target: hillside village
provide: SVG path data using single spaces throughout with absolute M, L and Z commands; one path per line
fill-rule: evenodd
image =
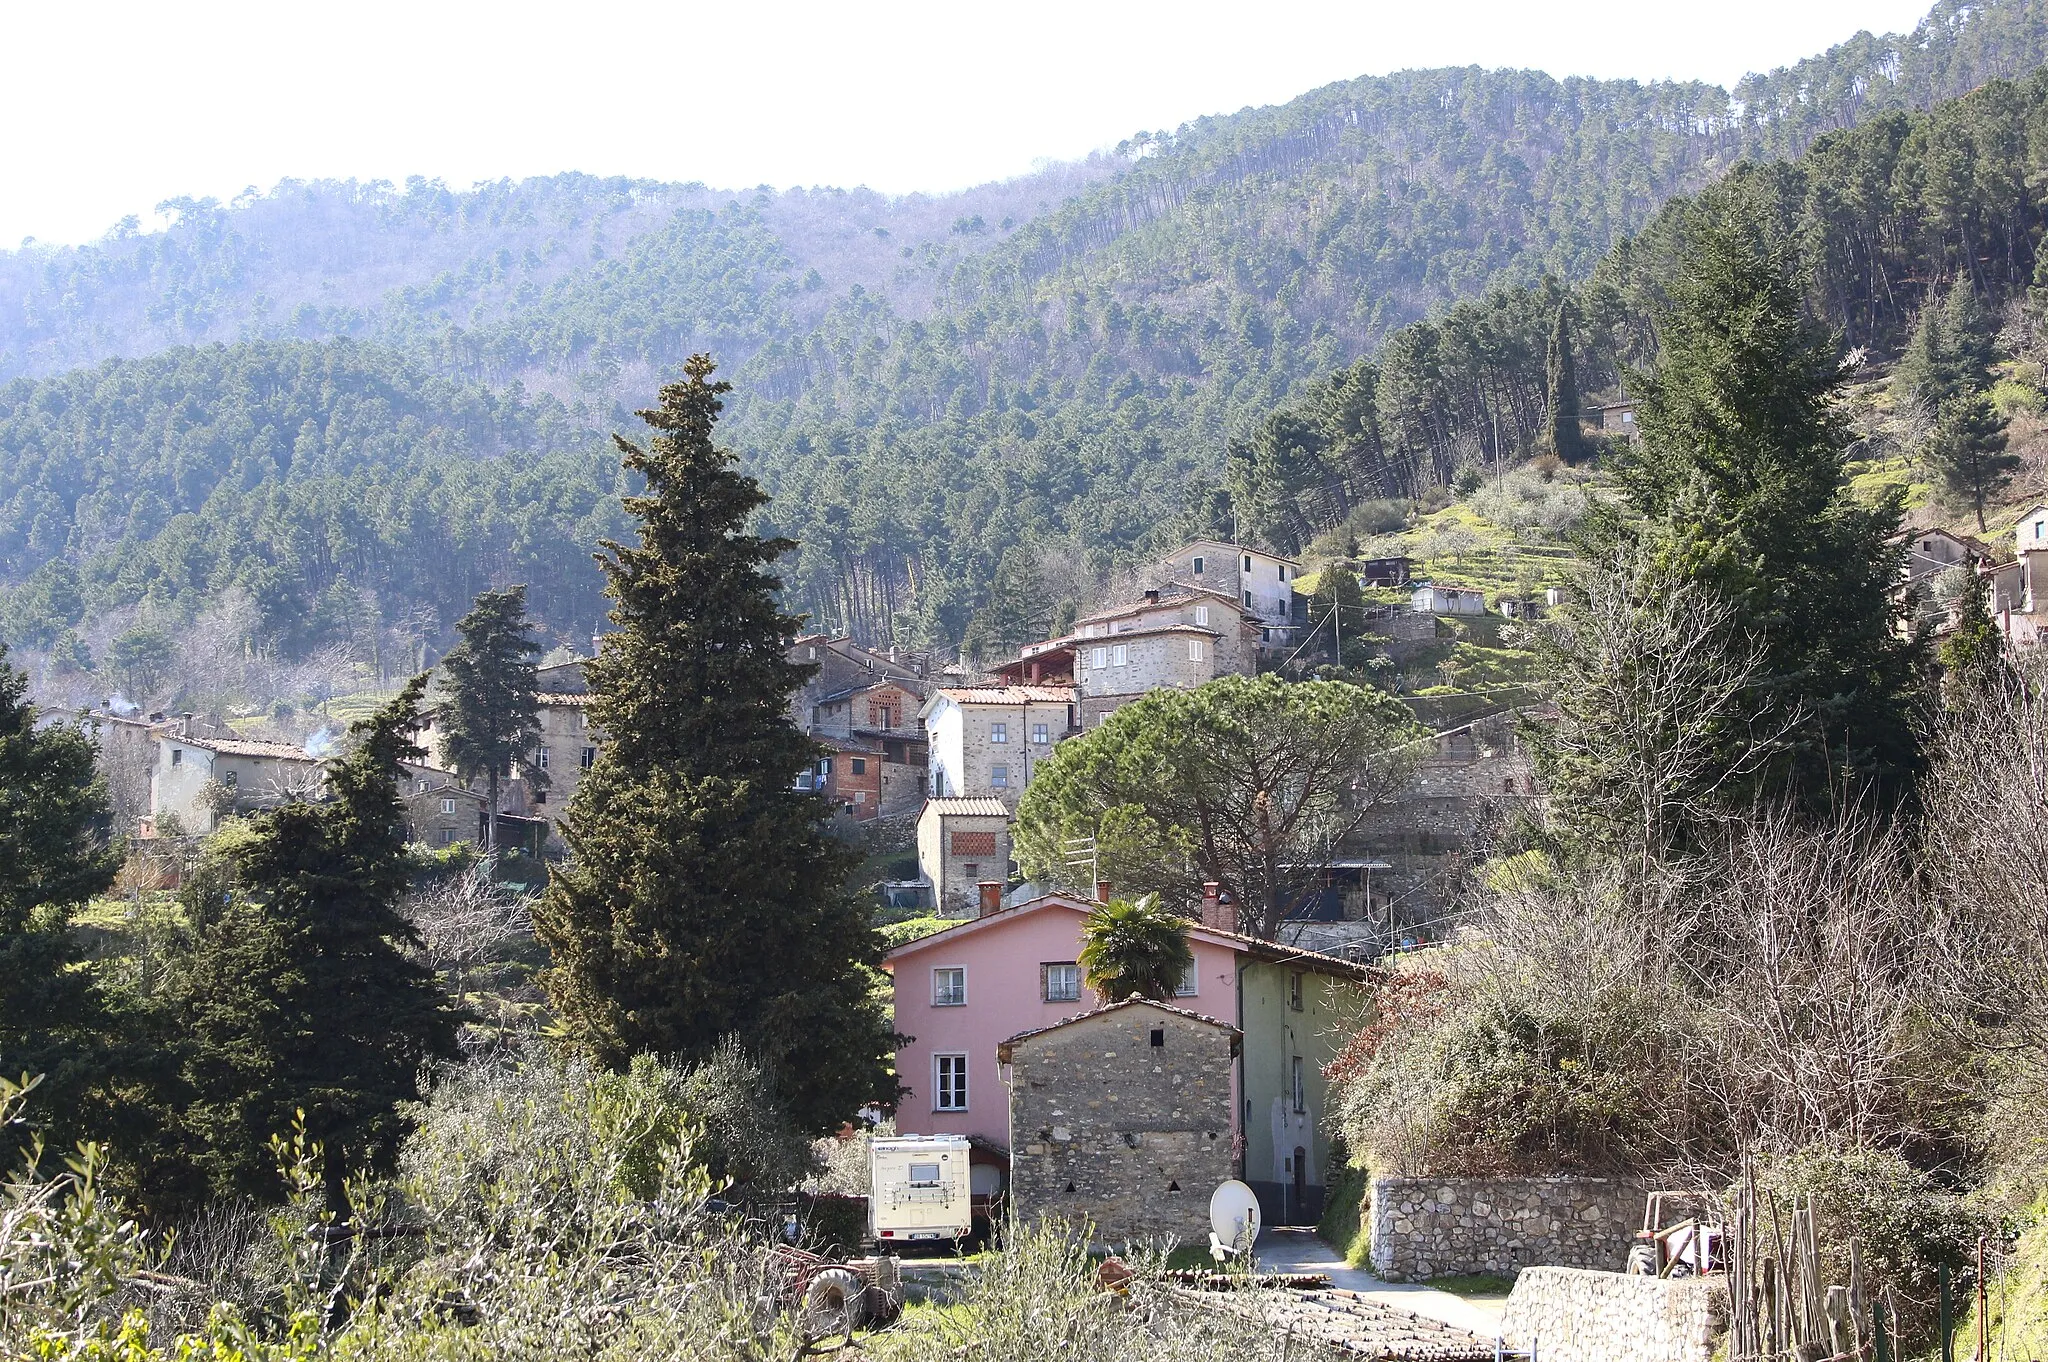
M 170 204 L 91 243 L 0 254 L 0 1362 L 484 1362 L 501 1358 L 839 1362 L 2048 1362 L 2048 177 L 2048 11 L 2033 0 L 1940 0 L 1920 24 L 1721 87 L 1453 69 L 1363 77 L 947 196 L 559 176 L 476 185 L 299 182 Z

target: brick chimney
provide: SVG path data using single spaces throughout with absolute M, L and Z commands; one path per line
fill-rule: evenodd
M 979 897 L 979 917 L 986 918 L 1001 911 L 1002 886 L 1001 882 L 991 882 L 986 881 L 978 883 Z
M 1201 926 L 1214 930 L 1235 932 L 1237 928 L 1234 906 L 1228 907 L 1221 902 L 1220 885 L 1216 882 L 1204 882 L 1201 916 Z
M 1107 903 L 1110 899 L 1112 886 L 1108 880 L 1098 880 L 1095 886 L 1096 902 Z
M 1160 599 L 1160 593 L 1158 589 L 1148 589 L 1143 592 L 1145 604 L 1158 604 Z

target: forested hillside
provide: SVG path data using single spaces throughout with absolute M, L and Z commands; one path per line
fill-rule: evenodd
M 529 580 L 536 611 L 560 640 L 582 639 L 602 611 L 587 554 L 618 478 L 602 440 L 694 349 L 712 349 L 737 388 L 726 430 L 777 499 L 768 522 L 804 545 L 784 570 L 792 602 L 826 627 L 943 648 L 960 640 L 1009 556 L 1041 554 L 1093 568 L 1187 530 L 1240 528 L 1291 548 L 1376 498 L 1403 497 L 1528 450 L 1542 416 L 1544 346 L 1562 281 L 1580 281 L 1580 362 L 1589 386 L 1641 352 L 1666 201 L 1712 182 L 1742 158 L 1790 157 L 1835 129 L 1858 129 L 1787 171 L 1756 171 L 1831 251 L 1837 292 L 1814 301 L 1872 344 L 1893 340 L 1918 295 L 1922 219 L 1950 262 L 2000 230 L 1999 286 L 2031 275 L 2037 96 L 2006 91 L 1999 122 L 1902 113 L 2038 66 L 2048 48 L 2042 0 L 1943 1 L 1910 37 L 1857 38 L 1805 63 L 1722 89 L 1458 69 L 1372 77 L 1126 141 L 1114 154 L 957 195 L 890 200 L 862 190 L 742 191 L 573 176 L 477 188 L 290 184 L 225 205 L 182 201 L 168 230 L 0 255 L 0 375 L 22 376 L 0 392 L 0 574 L 10 638 L 39 647 L 108 610 L 182 617 L 232 585 L 264 601 L 261 647 L 300 652 L 331 636 L 335 615 L 368 600 L 382 623 L 437 638 L 483 580 Z

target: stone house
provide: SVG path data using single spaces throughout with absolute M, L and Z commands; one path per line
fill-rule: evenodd
M 201 738 L 170 728 L 156 731 L 156 759 L 151 779 L 150 814 L 145 832 L 152 835 L 162 831 L 168 815 L 188 836 L 212 833 L 224 815 L 255 812 L 319 792 L 324 764 L 298 746 L 230 738 Z
M 1229 1105 L 1229 1136 L 1236 1140 L 1234 1171 L 1258 1193 L 1269 1223 L 1314 1223 L 1322 1209 L 1330 1153 L 1327 1084 L 1322 1071 L 1364 1018 L 1370 972 L 1359 964 L 1230 931 L 1235 909 L 1213 896 L 1201 904 L 1186 933 L 1195 961 L 1174 1003 L 1227 1021 L 1243 1034 Z M 997 891 L 972 920 L 897 948 L 883 962 L 892 979 L 895 1030 L 908 1038 L 897 1054 L 896 1070 L 908 1091 L 897 1110 L 899 1131 L 961 1134 L 1010 1148 L 1009 1107 L 995 1066 L 995 1049 L 1007 1039 L 1102 1004 L 1081 980 L 1077 962 L 1089 901 L 1052 893 L 1006 909 Z
M 807 733 L 815 732 L 815 708 L 826 697 L 835 696 L 882 681 L 894 681 L 922 700 L 930 688 L 931 662 L 926 655 L 865 648 L 847 637 L 811 634 L 796 638 L 787 653 L 788 660 L 817 667 L 813 675 L 790 696 L 790 718 Z M 917 704 L 911 704 L 897 716 L 898 721 L 916 712 Z
M 1239 603 L 1261 628 L 1260 644 L 1268 648 L 1291 648 L 1298 631 L 1306 622 L 1306 598 L 1298 596 L 1293 585 L 1301 570 L 1298 561 L 1244 545 L 1199 538 L 1186 544 L 1160 560 L 1153 571 L 1164 580 L 1209 589 Z
M 995 798 L 1012 812 L 1036 765 L 1050 757 L 1054 745 L 1077 726 L 1077 695 L 1072 687 L 990 686 L 940 688 L 925 702 L 920 714 L 927 742 L 931 798 Z
M 1425 583 L 1416 586 L 1412 592 L 1410 608 L 1413 612 L 1437 615 L 1477 615 L 1486 613 L 1485 595 L 1481 590 L 1439 586 Z
M 1172 587 L 1146 591 L 1140 601 L 1079 619 L 1071 639 L 1074 650 L 1081 726 L 1091 726 L 1128 701 L 1159 687 L 1192 688 L 1224 674 L 1254 675 L 1263 626 L 1233 598 L 1203 588 Z
M 463 842 L 480 845 L 484 835 L 486 795 L 466 787 L 454 773 L 427 766 L 406 763 L 401 793 L 408 841 L 439 848 Z
M 931 888 L 935 911 L 942 915 L 971 916 L 979 902 L 979 886 L 984 883 L 1006 884 L 1012 851 L 1009 809 L 993 798 L 938 798 L 924 803 L 917 824 L 917 845 L 920 876 Z
M 592 767 L 603 744 L 603 733 L 588 721 L 589 694 L 583 671 L 588 659 L 577 659 L 537 669 L 537 720 L 540 732 L 533 767 L 546 773 L 546 788 L 539 788 L 516 763 L 510 777 L 500 782 L 500 815 L 511 815 L 543 824 L 547 831 L 544 843 L 551 852 L 566 850 L 555 828 L 584 773 Z M 450 769 L 441 732 L 429 716 L 414 739 L 425 750 L 427 767 L 438 770 Z
M 808 782 L 800 779 L 798 787 L 815 791 L 856 821 L 866 821 L 877 816 L 882 810 L 884 761 L 880 746 L 858 737 L 842 738 L 819 736 L 814 739 L 826 752 L 818 760 Z
M 1093 1239 L 1117 1246 L 1146 1241 L 1206 1242 L 1210 1192 L 1235 1174 L 1232 1132 L 1233 1079 L 1240 1038 L 1237 1028 L 1208 1016 L 1142 998 L 1131 998 L 1011 1036 L 996 1046 L 996 1061 L 1008 1069 L 1012 1204 L 1019 1218 L 1093 1225 Z

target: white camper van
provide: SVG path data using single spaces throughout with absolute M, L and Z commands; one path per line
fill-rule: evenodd
M 958 1136 L 932 1135 L 877 1138 L 871 1141 L 871 1171 L 869 1205 L 869 1234 L 879 1246 L 961 1240 L 970 1234 L 972 1195 L 968 1139 Z

